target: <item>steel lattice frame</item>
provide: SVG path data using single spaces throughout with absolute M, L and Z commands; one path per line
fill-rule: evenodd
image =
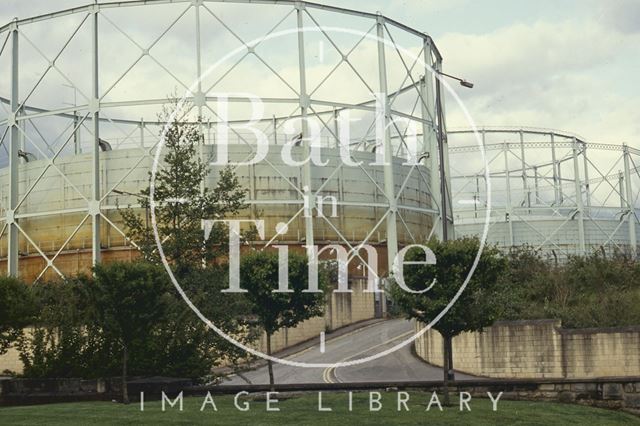
M 570 255 L 585 255 L 597 250 L 628 252 L 635 256 L 637 250 L 638 198 L 640 194 L 640 150 L 628 146 L 587 142 L 578 135 L 547 129 L 521 128 L 486 128 L 481 130 L 492 183 L 491 227 L 489 231 L 489 240 L 506 249 L 526 243 L 550 255 L 563 259 Z M 451 174 L 456 234 L 478 234 L 482 232 L 486 195 L 484 180 L 485 167 L 464 160 L 469 156 L 477 155 L 479 147 L 464 142 L 471 130 L 449 130 L 449 139 L 456 142 L 450 149 L 452 161 Z
M 428 167 L 428 177 L 420 167 L 411 166 L 403 182 L 394 182 L 394 166 L 391 160 L 384 167 L 383 202 L 365 206 L 386 209 L 381 219 L 369 233 L 364 243 L 385 223 L 389 264 L 398 250 L 397 226 L 404 226 L 411 235 L 402 213 L 408 210 L 434 216 L 434 224 L 429 235 L 437 235 L 442 222 L 439 211 L 440 187 L 437 155 L 438 143 L 446 144 L 446 134 L 438 132 L 438 128 L 445 129 L 445 122 L 437 123 L 443 101 L 435 97 L 440 82 L 433 70 L 441 71 L 442 57 L 429 36 L 382 15 L 306 2 L 282 0 L 263 1 L 231 0 L 146 0 L 140 1 L 96 3 L 26 19 L 18 19 L 0 28 L 0 61 L 5 57 L 10 64 L 9 93 L 0 99 L 0 113 L 5 112 L 5 118 L 0 120 L 0 141 L 7 153 L 8 189 L 1 234 L 7 236 L 7 271 L 9 275 L 18 276 L 19 249 L 18 238 L 23 237 L 46 262 L 38 278 L 50 268 L 63 275 L 54 262 L 81 227 L 91 223 L 91 253 L 93 262 L 99 262 L 104 245 L 101 239 L 101 221 L 123 236 L 124 232 L 107 215 L 118 207 L 108 202 L 108 198 L 131 173 L 152 155 L 157 144 L 157 128 L 163 124 L 148 118 L 111 117 L 110 111 L 124 108 L 143 107 L 158 108 L 167 101 L 162 97 L 127 100 L 108 100 L 107 95 L 112 92 L 141 60 L 150 60 L 165 72 L 180 89 L 189 90 L 189 85 L 162 60 L 155 57 L 154 48 L 180 20 L 191 14 L 195 36 L 193 40 L 196 90 L 187 97 L 199 117 L 209 113 L 214 119 L 208 122 L 199 122 L 210 144 L 212 130 L 220 118 L 212 105 L 222 97 L 212 92 L 219 80 L 209 87 L 203 86 L 203 64 L 205 45 L 202 34 L 203 15 L 246 47 L 246 52 L 224 75 L 231 74 L 246 56 L 255 57 L 295 94 L 288 97 L 262 97 L 266 105 L 294 105 L 292 113 L 261 120 L 276 143 L 282 126 L 289 118 L 313 116 L 322 123 L 322 130 L 335 145 L 338 139 L 337 118 L 340 111 L 349 110 L 369 114 L 374 112 L 375 98 L 353 103 L 317 98 L 315 93 L 343 63 L 349 68 L 372 94 L 382 93 L 387 110 L 383 122 L 388 126 L 383 141 L 386 157 L 408 155 L 407 129 L 401 129 L 394 119 L 399 118 L 418 123 L 421 128 L 421 163 Z M 218 4 L 263 5 L 282 9 L 284 17 L 257 43 L 250 45 L 215 9 Z M 159 5 L 176 5 L 179 9 L 167 28 L 150 44 L 140 43 L 105 12 L 122 9 L 150 10 Z M 280 24 L 293 17 L 297 31 L 298 81 L 292 82 L 255 49 L 259 43 L 276 31 Z M 80 195 L 81 206 L 25 213 L 23 206 L 33 188 L 52 170 Z M 99 30 L 103 25 L 109 26 L 139 50 L 139 55 L 111 85 L 102 88 L 100 52 L 109 40 L 102 40 Z M 39 245 L 20 225 L 22 219 L 60 215 L 78 213 L 84 216 L 64 243 L 49 251 Z M 342 59 L 315 88 L 310 88 L 307 79 L 305 28 L 312 26 Z M 139 159 L 113 186 L 104 190 L 101 156 L 106 128 L 122 133 L 120 138 L 107 138 L 114 148 L 125 147 L 138 150 Z M 89 47 L 83 54 L 90 62 L 89 90 L 83 89 L 58 66 L 59 59 L 77 35 L 89 28 Z M 23 29 L 38 25 L 55 25 L 57 20 L 77 16 L 79 22 L 56 54 L 47 56 Z M 50 108 L 29 103 L 31 96 L 46 77 L 53 72 L 81 97 L 79 104 Z M 368 21 L 369 31 L 348 51 L 320 24 L 320 13 Z M 59 161 L 62 157 L 82 153 L 81 134 L 88 134 L 92 182 L 90 194 L 85 194 L 69 179 Z M 19 65 L 23 42 L 43 58 L 46 64 L 40 77 L 24 96 L 20 95 L 22 75 Z M 377 38 L 377 66 L 372 81 L 366 80 L 350 56 L 368 35 Z M 402 204 L 402 193 L 410 177 L 414 174 L 428 186 L 432 205 L 419 207 Z M 24 193 L 19 192 L 19 183 L 23 168 L 27 165 L 26 144 L 42 166 L 41 172 Z M 55 139 L 35 124 L 38 120 L 51 118 L 66 120 L 65 129 Z M 371 151 L 372 124 L 349 149 L 355 151 Z M 416 57 L 410 60 L 395 41 L 398 37 L 410 37 L 416 41 Z M 392 66 L 388 55 L 394 55 L 393 59 L 404 75 L 397 87 L 390 87 L 388 68 Z M 306 164 L 301 185 L 290 184 L 299 195 L 298 204 L 302 205 L 303 187 L 311 184 L 313 168 Z M 350 257 L 360 257 L 359 246 L 349 239 L 327 219 L 323 218 L 338 234 L 342 243 L 350 248 Z M 313 219 L 306 218 L 305 244 L 314 243 Z M 244 134 L 233 131 L 237 142 L 249 145 Z M 400 106 L 407 94 L 413 97 L 408 107 Z M 231 97 L 230 101 L 239 103 L 248 102 L 243 97 Z M 374 184 L 378 185 L 364 167 L 360 166 Z M 324 185 L 311 189 L 318 195 Z M 302 133 L 306 134 L 306 122 L 302 121 Z M 286 200 L 273 200 L 271 204 L 281 204 Z M 277 174 L 281 174 L 275 165 L 269 164 Z M 340 173 L 341 164 L 330 177 Z M 303 212 L 302 206 L 291 221 Z M 449 158 L 445 155 L 445 171 Z

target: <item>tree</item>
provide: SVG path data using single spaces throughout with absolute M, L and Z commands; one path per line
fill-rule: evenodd
M 29 300 L 33 300 L 33 319 L 28 322 L 29 332 L 21 334 L 15 344 L 24 366 L 22 375 L 31 378 L 72 377 L 94 378 L 120 376 L 122 369 L 122 347 L 119 337 L 103 327 L 97 312 L 101 309 L 91 291 L 95 286 L 92 277 L 81 276 L 67 279 L 36 283 L 23 287 L 29 290 Z M 162 299 L 163 316 L 144 327 L 147 332 L 127 347 L 127 376 L 160 375 L 174 377 L 184 377 L 209 383 L 213 378 L 211 369 L 220 359 L 234 363 L 247 356 L 244 352 L 213 332 L 194 314 L 176 291 L 167 283 L 167 295 Z M 198 269 L 181 281 L 181 285 L 207 318 L 218 318 L 216 325 L 228 331 L 243 330 L 247 328 L 240 315 L 223 318 L 222 312 L 242 312 L 247 303 L 241 295 L 221 294 L 221 290 L 228 287 L 227 268 L 221 264 Z M 250 333 L 236 337 L 247 345 L 257 337 L 255 327 Z M 161 268 L 156 269 L 160 276 L 166 272 Z M 224 302 L 210 303 L 222 297 Z
M 227 273 L 222 268 L 227 250 L 227 228 L 222 224 L 215 224 L 205 244 L 202 220 L 221 219 L 236 215 L 245 207 L 246 189 L 242 188 L 232 168 L 221 169 L 213 189 L 206 185 L 210 170 L 208 162 L 198 154 L 204 139 L 199 125 L 188 121 L 189 106 L 182 109 L 187 112 L 170 117 L 178 104 L 174 101 L 165 107 L 159 119 L 170 124 L 164 138 L 163 156 L 155 177 L 154 194 L 156 223 L 164 254 L 182 288 L 190 299 L 209 320 L 228 333 L 243 329 L 242 314 L 246 309 L 245 299 L 236 294 L 220 293 L 228 284 Z M 164 345 L 158 355 L 163 355 L 167 365 L 173 366 L 167 371 L 175 375 L 179 370 L 190 376 L 203 373 L 205 365 L 210 371 L 216 357 L 233 363 L 246 354 L 239 352 L 211 330 L 179 299 L 170 309 L 163 329 L 158 331 L 158 343 Z M 137 244 L 144 259 L 155 264 L 161 263 L 154 235 L 147 218 L 130 208 L 121 210 L 128 237 Z M 139 196 L 141 207 L 148 212 L 150 208 L 150 186 L 141 191 Z M 250 333 L 237 337 L 246 342 L 256 337 Z
M 265 251 L 253 251 L 244 255 L 241 260 L 240 270 L 241 288 L 247 292 L 243 294 L 250 303 L 250 311 L 266 334 L 267 355 L 272 356 L 272 337 L 274 333 L 283 328 L 294 327 L 303 321 L 323 314 L 325 303 L 325 292 L 328 286 L 327 274 L 322 268 L 319 273 L 318 282 L 319 292 L 307 292 L 308 286 L 308 265 L 306 257 L 298 254 L 289 253 L 288 270 L 288 292 L 276 292 L 279 287 L 279 263 L 277 254 Z M 273 390 L 274 378 L 272 361 L 268 360 L 269 381 Z
M 436 265 L 423 265 L 417 264 L 404 266 L 404 279 L 407 287 L 415 291 L 420 291 L 429 287 L 435 278 L 435 283 L 431 289 L 420 294 L 407 292 L 398 285 L 391 285 L 391 296 L 393 301 L 407 318 L 429 323 L 447 306 L 459 290 L 470 270 L 481 245 L 477 238 L 463 238 L 444 242 L 433 239 L 427 245 L 436 256 Z M 445 402 L 449 404 L 448 383 L 453 376 L 452 338 L 465 331 L 478 331 L 494 322 L 499 312 L 499 277 L 505 269 L 506 262 L 496 247 L 485 246 L 477 266 L 465 289 L 446 314 L 432 327 L 443 336 L 443 365 L 445 396 Z M 425 260 L 422 250 L 414 249 L 408 252 L 405 261 L 418 261 Z
M 23 365 L 23 375 L 27 377 L 86 377 L 90 374 L 100 374 L 111 354 L 103 351 L 102 332 L 92 323 L 93 317 L 87 291 L 87 277 L 49 281 L 40 281 L 29 285 L 30 298 L 34 308 L 34 313 L 30 331 L 21 335 L 17 345 Z
M 157 227 L 165 256 L 172 265 L 175 274 L 179 277 L 197 267 L 216 258 L 220 254 L 226 240 L 225 228 L 221 225 L 215 226 L 210 236 L 207 244 L 203 244 L 202 220 L 217 219 L 235 215 L 244 208 L 247 191 L 240 186 L 238 179 L 231 168 L 225 168 L 220 173 L 215 188 L 211 189 L 204 184 L 209 173 L 209 165 L 198 156 L 198 149 L 204 140 L 199 125 L 187 122 L 187 113 L 177 114 L 171 119 L 171 104 L 164 109 L 159 118 L 162 122 L 172 120 L 165 135 L 162 164 L 157 169 L 153 194 Z M 128 237 L 138 245 L 145 259 L 154 263 L 160 263 L 156 242 L 148 220 L 129 207 L 121 210 L 124 223 L 128 231 Z M 150 186 L 140 192 L 141 207 L 147 211 L 150 209 Z
M 0 277 L 0 355 L 4 354 L 22 334 L 23 328 L 29 324 L 33 317 L 34 311 L 31 297 L 29 289 L 25 283 L 15 278 L 9 277 Z
M 127 384 L 127 369 L 129 349 L 138 342 L 144 341 L 147 335 L 156 322 L 162 319 L 165 313 L 167 304 L 169 286 L 167 274 L 157 266 L 144 262 L 115 262 L 108 264 L 99 264 L 94 267 L 94 281 L 88 287 L 92 304 L 96 311 L 96 320 L 103 332 L 111 336 L 118 341 L 122 350 L 122 399 L 125 404 L 129 403 Z
M 175 377 L 187 377 L 207 382 L 211 381 L 212 368 L 222 360 L 239 369 L 238 361 L 248 358 L 246 352 L 228 341 L 209 328 L 190 308 L 176 291 L 172 291 L 171 303 L 165 317 L 154 332 L 153 344 L 156 348 L 154 362 L 156 370 L 153 374 L 162 371 L 164 375 Z M 249 305 L 241 294 L 233 293 L 222 293 L 228 286 L 228 266 L 215 264 L 193 269 L 190 273 L 180 279 L 180 286 L 188 295 L 189 299 L 205 317 L 213 321 L 215 325 L 244 344 L 251 344 L 258 336 L 254 328 L 248 333 L 238 333 L 248 329 L 245 315 Z

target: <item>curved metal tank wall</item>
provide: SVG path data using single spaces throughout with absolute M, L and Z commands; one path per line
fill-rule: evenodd
M 56 159 L 55 166 L 47 167 L 48 161 L 34 161 L 20 165 L 20 200 L 42 173 L 45 177 L 33 188 L 19 209 L 25 217 L 19 218 L 19 224 L 32 241 L 20 234 L 20 276 L 27 280 L 34 279 L 47 264 L 36 249 L 35 244 L 50 258 L 62 248 L 54 263 L 64 274 L 73 274 L 88 270 L 91 263 L 91 236 L 90 219 L 86 214 L 86 206 L 91 192 L 91 154 L 83 154 Z M 312 169 L 314 191 L 323 185 L 322 196 L 334 196 L 337 200 L 337 218 L 331 218 L 332 208 L 330 201 L 325 201 L 324 214 L 349 242 L 361 243 L 381 219 L 387 209 L 383 192 L 384 180 L 382 167 L 369 165 L 375 161 L 375 154 L 366 152 L 352 152 L 354 161 L 362 161 L 366 174 L 361 168 L 344 166 L 335 172 L 340 163 L 339 150 L 332 148 L 322 149 L 322 159 L 331 161 L 327 167 Z M 274 236 L 277 222 L 288 222 L 303 205 L 295 188 L 301 181 L 302 168 L 287 166 L 281 158 L 279 145 L 271 145 L 266 161 L 250 166 L 240 166 L 236 169 L 241 185 L 249 190 L 250 207 L 238 217 L 264 219 L 267 240 Z M 411 167 L 403 166 L 404 159 L 394 158 L 396 192 L 402 194 L 398 200 L 405 224 L 398 220 L 398 237 L 400 245 L 423 240 L 430 234 L 435 215 L 429 212 L 432 207 L 427 185 L 430 174 L 425 165 L 406 179 Z M 101 153 L 102 195 L 116 187 L 120 191 L 135 193 L 147 187 L 152 158 L 140 158 L 140 151 L 135 149 L 123 149 Z M 104 259 L 130 259 L 137 255 L 121 233 L 104 220 L 101 226 Z M 137 204 L 136 197 L 111 193 L 101 203 L 105 217 L 119 228 L 124 230 L 118 208 Z M 323 219 L 314 219 L 314 233 L 317 244 L 340 243 L 336 230 Z M 293 244 L 304 244 L 304 218 L 300 215 L 290 223 L 288 232 L 276 239 Z M 245 161 L 250 153 L 247 146 L 229 145 L 229 157 L 231 161 Z M 8 195 L 7 168 L 0 170 L 0 196 L 5 206 Z M 386 242 L 384 221 L 379 230 L 372 234 L 369 241 L 373 246 Z M 207 185 L 213 188 L 220 168 L 212 166 Z M 6 235 L 0 241 L 0 258 L 6 263 Z M 380 244 L 379 259 L 381 269 L 386 269 L 386 252 Z M 212 158 L 214 146 L 204 145 L 204 158 Z M 50 269 L 43 277 L 57 277 L 56 273 Z M 57 171 L 56 166 L 66 175 L 66 179 Z

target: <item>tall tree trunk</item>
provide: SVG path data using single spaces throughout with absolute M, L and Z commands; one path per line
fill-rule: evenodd
M 128 354 L 127 345 L 123 345 L 123 353 L 122 376 L 122 402 L 125 404 L 129 404 L 129 399 L 127 383 L 127 370 Z
M 447 346 L 448 344 L 448 354 L 449 358 L 448 362 L 449 380 L 455 380 L 455 376 L 453 360 L 452 339 L 454 337 L 450 337 L 449 336 Z
M 443 381 L 444 403 L 445 406 L 450 406 L 449 385 L 449 357 L 450 347 L 449 343 L 450 341 L 450 337 L 446 335 L 443 335 Z
M 275 391 L 274 382 L 273 366 L 272 363 L 271 358 L 266 361 L 268 362 L 268 366 L 269 380 L 271 391 Z M 267 354 L 268 354 L 270 358 L 272 354 L 271 345 L 271 337 L 272 337 L 271 333 L 267 333 L 267 342 L 266 340 L 267 348 Z

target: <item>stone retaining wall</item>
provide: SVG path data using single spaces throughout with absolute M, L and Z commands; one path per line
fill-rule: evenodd
M 453 339 L 453 348 L 454 368 L 459 371 L 475 375 L 498 378 L 583 378 L 640 376 L 640 327 L 580 329 L 563 329 L 560 320 L 500 321 L 480 332 L 463 333 Z M 442 338 L 436 330 L 430 330 L 416 340 L 416 353 L 428 362 L 437 365 L 442 365 Z M 418 324 L 418 329 L 422 329 L 423 325 Z

